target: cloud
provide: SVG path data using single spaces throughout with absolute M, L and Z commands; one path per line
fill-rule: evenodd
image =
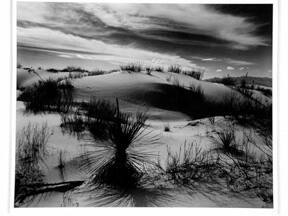
M 179 64 L 187 68 L 203 69 L 192 62 L 177 55 L 171 55 L 139 49 L 136 48 L 106 43 L 98 40 L 87 39 L 53 30 L 44 28 L 24 28 L 18 27 L 17 34 L 17 42 L 26 46 L 38 47 L 47 51 L 57 53 L 59 57 L 69 58 L 73 58 L 108 61 L 111 63 L 118 65 L 133 62 L 139 62 L 143 64 L 152 65 L 154 64 L 166 66 L 172 64 Z M 73 51 L 69 49 L 73 48 Z
M 252 47 L 261 46 L 267 46 L 268 43 L 266 39 L 255 34 L 259 26 L 255 24 L 250 20 L 244 17 L 224 13 L 207 6 L 199 4 L 102 4 L 88 3 L 84 4 L 66 3 L 44 3 L 18 2 L 17 7 L 18 11 L 17 20 L 45 24 L 47 28 L 56 28 L 59 30 L 83 37 L 97 38 L 106 37 L 106 40 L 116 40 L 115 37 L 121 35 L 132 38 L 156 40 L 166 42 L 178 44 L 198 44 L 209 46 L 217 45 L 235 49 L 246 50 Z
M 232 64 L 238 66 L 245 66 L 254 65 L 255 63 L 249 61 L 237 60 L 228 58 L 224 60 L 226 61 L 225 62 L 229 64 Z
M 217 61 L 217 59 L 215 58 L 204 58 L 200 60 L 204 61 Z
M 234 70 L 235 68 L 231 66 L 227 66 L 226 69 L 229 70 Z

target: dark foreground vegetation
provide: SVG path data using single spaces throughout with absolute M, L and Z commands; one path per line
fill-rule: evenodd
M 68 112 L 72 105 L 73 98 L 72 97 L 72 92 L 74 87 L 69 79 L 61 80 L 57 80 L 49 79 L 47 80 L 42 80 L 30 87 L 26 87 L 17 99 L 24 102 L 27 111 L 30 111 L 35 113 L 40 112 L 50 111 L 59 112 Z
M 166 164 L 160 164 L 151 152 L 145 152 L 137 147 L 146 146 L 153 146 L 159 144 L 159 135 L 151 132 L 147 124 L 147 114 L 139 112 L 135 114 L 125 113 L 120 110 L 118 99 L 114 101 L 109 101 L 92 98 L 88 102 L 74 103 L 72 96 L 73 86 L 69 80 L 56 81 L 52 80 L 41 81 L 29 88 L 24 89 L 18 100 L 24 101 L 27 110 L 34 112 L 54 111 L 61 113 L 61 130 L 76 136 L 84 142 L 89 149 L 78 158 L 81 162 L 80 169 L 85 171 L 88 177 L 86 181 L 62 182 L 51 184 L 44 183 L 44 176 L 43 171 L 47 154 L 47 142 L 51 133 L 45 124 L 41 127 L 32 124 L 24 128 L 17 136 L 15 195 L 15 206 L 20 206 L 32 200 L 38 194 L 54 191 L 63 192 L 77 188 L 85 183 L 85 189 L 77 189 L 85 196 L 89 197 L 91 205 L 127 206 L 165 206 L 166 201 L 173 201 L 173 194 L 177 190 L 192 196 L 196 193 L 200 193 L 212 200 L 222 195 L 232 194 L 236 196 L 259 198 L 268 205 L 273 205 L 272 156 L 272 105 L 264 105 L 235 93 L 227 96 L 224 101 L 218 102 L 212 101 L 206 98 L 201 86 L 194 86 L 184 87 L 177 81 L 172 85 L 159 85 L 165 94 L 164 101 L 157 101 L 157 106 L 186 113 L 191 119 L 205 118 L 209 117 L 210 125 L 215 125 L 215 116 L 223 116 L 231 119 L 231 124 L 216 128 L 209 137 L 214 148 L 205 151 L 196 143 L 184 143 L 177 152 L 168 151 Z M 236 139 L 236 128 L 239 124 L 251 129 L 251 134 L 244 130 L 241 139 Z M 59 153 L 59 170 L 65 166 L 62 153 Z M 258 149 L 264 156 L 258 157 L 251 151 L 251 147 Z M 261 145 L 254 138 L 253 132 L 257 134 L 263 139 Z M 139 68 L 129 65 L 128 70 L 138 72 Z M 163 131 L 173 133 L 167 124 Z M 150 75 L 152 68 L 145 71 Z M 153 106 L 155 101 L 149 100 Z

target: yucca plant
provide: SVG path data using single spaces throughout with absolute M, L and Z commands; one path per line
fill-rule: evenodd
M 116 112 L 109 121 L 105 120 L 100 116 L 94 115 L 94 118 L 89 118 L 88 129 L 91 135 L 91 146 L 97 146 L 96 150 L 85 153 L 83 159 L 83 168 L 87 170 L 91 176 L 91 182 L 94 184 L 104 184 L 113 187 L 124 189 L 136 188 L 142 175 L 141 167 L 143 167 L 144 163 L 148 162 L 148 154 L 144 153 L 140 154 L 133 148 L 138 145 L 142 145 L 145 137 L 150 133 L 145 131 L 146 127 L 145 124 L 147 117 L 144 113 L 138 113 L 135 117 L 129 114 L 121 113 L 119 109 L 118 101 L 117 99 L 116 108 Z M 157 137 L 150 137 L 148 141 L 150 144 L 157 142 Z

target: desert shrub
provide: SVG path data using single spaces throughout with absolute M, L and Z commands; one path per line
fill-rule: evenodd
M 121 70 L 131 72 L 141 72 L 142 70 L 142 66 L 140 64 L 136 63 L 129 63 L 131 64 L 121 65 L 120 68 Z
M 230 125 L 230 126 L 226 128 L 222 128 L 219 130 L 213 135 L 211 137 L 212 142 L 216 145 L 216 149 L 235 154 L 239 153 L 241 151 L 238 151 L 237 146 L 235 134 L 235 129 L 233 125 Z
M 246 88 L 247 84 L 246 85 L 246 81 L 245 78 L 241 79 L 240 87 L 242 88 Z
M 147 74 L 150 75 L 151 75 L 151 73 L 153 70 L 153 68 L 148 66 L 145 68 Z
M 111 102 L 107 100 L 100 100 L 94 97 L 91 97 L 88 103 L 82 105 L 83 108 L 86 112 L 86 116 L 90 118 L 98 119 L 102 119 L 106 121 L 113 121 L 117 116 L 116 117 L 118 110 L 117 112 L 117 107 Z
M 27 111 L 31 111 L 36 113 L 38 112 L 51 111 L 64 112 L 68 112 L 71 107 L 73 103 L 72 93 L 73 87 L 70 80 L 65 80 L 59 81 L 50 79 L 42 81 L 42 80 L 35 84 L 31 87 L 27 87 L 18 98 L 18 100 L 24 101 L 25 106 Z
M 88 76 L 94 76 L 101 75 L 105 74 L 105 71 L 103 70 L 93 70 L 95 71 L 90 71 L 88 74 Z
M 179 73 L 177 74 L 181 73 L 182 70 L 180 65 L 170 65 L 168 68 L 168 72 Z
M 52 68 L 50 68 L 45 71 L 52 73 L 57 73 L 61 71 L 58 69 Z
M 230 86 L 231 86 L 235 85 L 235 82 L 233 78 L 228 75 L 227 76 L 221 79 L 220 82 L 225 85 Z
M 171 131 L 170 128 L 169 124 L 165 124 L 164 127 L 164 131 L 166 132 L 170 132 Z
M 215 123 L 215 117 L 213 116 L 211 117 L 208 118 L 208 119 L 211 125 L 214 125 Z
M 67 66 L 67 67 L 61 70 L 61 72 L 84 72 L 82 73 L 86 72 L 90 72 L 89 71 L 80 67 L 71 66 Z
M 213 158 L 208 153 L 203 151 L 196 143 L 191 143 L 187 146 L 185 142 L 183 147 L 182 145 L 178 152 L 172 153 L 168 150 L 168 155 L 166 163 L 166 169 L 164 169 L 169 181 L 176 185 L 192 187 L 196 184 L 200 186 L 199 183 L 203 184 L 203 185 L 207 183 L 212 184 L 217 183 L 217 177 L 221 171 L 218 167 L 219 166 Z
M 22 64 L 18 63 L 17 64 L 17 69 L 21 69 L 23 67 Z
M 86 118 L 82 116 L 82 113 L 79 108 L 72 114 L 66 113 L 61 114 L 61 122 L 60 127 L 62 128 L 62 132 L 68 132 L 69 134 L 76 135 L 79 139 L 82 135 L 82 134 L 86 128 L 85 121 L 86 123 Z
M 26 185 L 38 183 L 42 183 L 44 175 L 41 169 L 41 164 L 44 165 L 44 160 L 47 154 L 47 145 L 50 133 L 46 123 L 41 126 L 35 124 L 29 124 L 24 127 L 21 131 L 17 133 L 16 160 L 15 183 L 15 203 L 22 203 L 25 199 L 27 194 L 25 188 Z
M 158 72 L 163 72 L 164 70 L 164 68 L 160 66 L 156 66 L 155 68 L 154 66 L 154 70 Z
M 198 80 L 201 80 L 203 76 L 203 74 L 204 73 L 195 71 L 191 70 L 192 71 L 185 70 L 187 71 L 182 71 L 182 73 L 186 75 L 194 78 Z

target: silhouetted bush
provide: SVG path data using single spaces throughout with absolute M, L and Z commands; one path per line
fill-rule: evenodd
M 158 72 L 163 72 L 164 70 L 164 68 L 160 66 L 156 66 L 155 68 L 154 66 L 154 70 Z
M 61 70 L 61 72 L 89 72 L 89 71 L 80 67 L 68 66 L 67 67 Z
M 203 76 L 203 74 L 204 73 L 195 71 L 191 70 L 192 71 L 185 70 L 187 71 L 182 71 L 183 74 L 194 78 L 198 80 L 201 80 Z
M 29 123 L 27 126 L 23 127 L 21 131 L 17 133 L 16 159 L 15 180 L 15 205 L 20 204 L 24 202 L 28 195 L 26 190 L 26 186 L 30 184 L 42 183 L 44 175 L 41 169 L 41 164 L 44 165 L 44 160 L 47 154 L 47 145 L 50 133 L 46 123 L 41 126 L 34 124 L 34 125 Z
M 147 74 L 150 75 L 152 74 L 150 73 L 154 70 L 153 69 L 152 67 L 148 67 L 148 65 L 145 69 Z
M 230 86 L 231 86 L 235 85 L 235 81 L 233 80 L 234 79 L 229 76 L 227 76 L 223 78 L 222 79 L 220 82 L 225 85 Z
M 180 65 L 170 65 L 168 68 L 168 72 L 170 72 L 177 73 L 177 74 L 181 73 L 182 70 Z
M 134 63 L 129 63 L 131 64 L 121 65 L 120 68 L 121 70 L 131 72 L 141 72 L 142 70 L 142 66 L 140 64 Z
M 73 103 L 73 99 L 72 94 L 73 86 L 69 80 L 64 80 L 60 81 L 50 79 L 42 81 L 42 80 L 35 84 L 31 87 L 27 87 L 18 98 L 18 100 L 24 101 L 25 106 L 27 111 L 31 111 L 36 113 L 39 112 L 51 111 L 62 112 L 68 112 L 71 107 Z
M 23 66 L 19 63 L 17 63 L 17 69 L 21 69 L 22 67 Z
M 50 68 L 45 71 L 52 73 L 57 73 L 61 71 L 62 70 L 51 68 Z

